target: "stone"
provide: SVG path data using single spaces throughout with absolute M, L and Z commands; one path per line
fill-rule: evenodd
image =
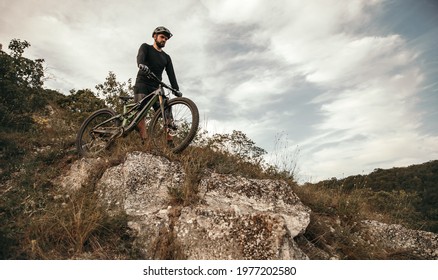
M 377 243 L 381 246 L 398 251 L 408 253 L 416 258 L 438 260 L 438 234 L 430 232 L 409 229 L 397 224 L 387 224 L 372 220 L 367 220 L 362 222 L 363 226 L 363 233 L 367 233 L 368 238 L 372 240 L 371 243 Z
M 68 192 L 73 192 L 81 189 L 83 185 L 88 184 L 93 175 L 93 171 L 98 164 L 102 162 L 102 158 L 82 158 L 82 159 L 75 161 L 65 175 L 61 176 L 56 179 L 54 183 L 59 186 L 64 190 Z
M 157 244 L 163 245 L 162 238 L 172 239 L 173 245 L 178 244 L 180 255 L 188 259 L 307 259 L 306 255 L 300 250 L 293 239 L 297 235 L 304 232 L 310 220 L 310 209 L 303 204 L 284 181 L 248 179 L 241 177 L 211 173 L 203 179 L 198 187 L 200 200 L 198 204 L 182 207 L 171 207 L 170 189 L 183 188 L 185 175 L 180 165 L 164 158 L 144 153 L 136 152 L 128 154 L 124 163 L 110 168 L 104 173 L 97 186 L 101 198 L 110 211 L 123 211 L 131 217 L 129 225 L 137 234 L 138 243 L 148 258 L 157 258 Z

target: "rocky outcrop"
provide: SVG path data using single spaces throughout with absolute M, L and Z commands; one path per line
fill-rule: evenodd
M 165 258 L 173 259 L 308 259 L 308 255 L 318 259 L 336 259 L 343 258 L 335 247 L 327 245 L 317 247 L 303 236 L 310 221 L 310 209 L 303 204 L 286 182 L 278 180 L 258 180 L 229 175 L 207 172 L 196 187 L 198 199 L 196 203 L 186 206 L 174 202 L 185 186 L 188 177 L 179 163 L 171 162 L 165 158 L 139 152 L 128 153 L 123 162 L 107 169 L 100 178 L 93 178 L 93 170 L 106 164 L 102 159 L 82 159 L 73 163 L 69 171 L 54 183 L 69 192 L 77 190 L 89 181 L 98 179 L 96 187 L 100 201 L 110 213 L 126 213 L 129 217 L 128 225 L 135 234 L 135 246 L 146 258 L 153 259 Z M 368 244 L 373 248 L 382 248 L 385 258 L 398 258 L 392 252 L 405 253 L 404 259 L 438 259 L 438 234 L 407 229 L 399 225 L 389 225 L 374 221 L 363 221 L 357 232 L 352 235 L 355 239 L 353 243 Z M 334 237 L 335 230 L 327 221 L 327 234 Z M 332 225 L 336 228 L 336 219 Z
M 367 239 L 376 242 L 376 241 L 384 248 L 397 251 L 401 254 L 408 254 L 414 258 L 423 259 L 438 259 L 438 235 L 433 233 L 419 230 L 412 230 L 396 224 L 387 224 L 376 221 L 367 220 L 362 223 L 363 227 L 363 231 L 362 235 L 367 235 Z
M 199 192 L 201 202 L 193 208 L 183 208 L 179 221 L 175 226 L 176 235 L 181 241 L 182 246 L 190 258 L 201 259 L 211 258 L 220 259 L 306 259 L 307 257 L 296 245 L 292 238 L 304 232 L 310 220 L 310 209 L 303 205 L 299 199 L 284 181 L 256 180 L 213 173 L 201 181 Z
M 298 248 L 293 239 L 298 234 L 304 232 L 310 220 L 310 209 L 303 205 L 287 184 L 283 181 L 255 180 L 232 176 L 212 173 L 204 178 L 198 187 L 200 200 L 197 204 L 185 207 L 171 205 L 170 189 L 182 189 L 185 175 L 180 165 L 169 161 L 164 158 L 142 153 L 130 153 L 123 164 L 110 168 L 105 172 L 98 184 L 100 195 L 110 211 L 124 211 L 132 217 L 129 226 L 137 232 L 137 244 L 142 247 L 146 256 L 154 258 L 168 246 L 178 251 L 178 257 L 190 259 L 307 259 L 306 255 Z

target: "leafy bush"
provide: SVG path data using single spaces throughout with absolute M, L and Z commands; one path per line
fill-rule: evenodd
M 40 109 L 48 102 L 39 96 L 42 91 L 43 79 L 44 78 L 43 65 L 44 60 L 40 59 L 32 60 L 22 57 L 23 51 L 31 45 L 26 41 L 22 41 L 15 39 L 10 42 L 9 48 L 11 51 L 10 55 L 0 50 L 0 128 L 4 131 L 28 131 L 32 126 L 33 122 L 30 114 Z

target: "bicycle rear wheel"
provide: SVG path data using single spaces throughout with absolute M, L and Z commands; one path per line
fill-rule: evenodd
M 102 109 L 95 112 L 84 121 L 77 135 L 76 142 L 76 146 L 78 153 L 82 156 L 94 156 L 100 153 L 109 147 L 113 140 L 115 135 L 121 124 L 120 120 L 116 119 L 106 122 L 104 122 L 116 115 L 116 112 L 108 108 Z
M 148 133 L 155 147 L 162 149 L 170 149 L 173 153 L 178 153 L 184 150 L 191 143 L 197 132 L 199 124 L 199 113 L 197 107 L 194 102 L 187 98 L 180 97 L 182 98 L 175 98 L 166 102 L 164 109 L 165 113 L 165 121 L 163 121 L 161 110 L 158 110 L 153 117 L 148 128 Z

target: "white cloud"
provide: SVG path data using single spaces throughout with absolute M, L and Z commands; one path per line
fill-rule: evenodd
M 357 87 L 345 90 L 337 94 L 332 93 L 331 99 L 327 99 L 320 105 L 323 116 L 322 122 L 315 126 L 317 135 L 323 135 L 306 141 L 303 150 L 309 149 L 303 159 L 310 168 L 306 170 L 318 178 L 317 172 L 321 174 L 333 174 L 333 176 L 342 176 L 340 170 L 347 175 L 371 171 L 378 166 L 383 168 L 387 168 L 408 163 L 421 163 L 423 158 L 436 158 L 438 154 L 437 136 L 430 137 L 422 134 L 418 131 L 422 122 L 421 113 L 416 110 L 417 94 L 423 78 L 417 69 L 408 67 L 400 73 L 392 76 L 390 69 L 379 79 L 373 80 L 369 83 L 365 82 Z
M 386 75 L 388 71 L 393 69 L 398 66 L 403 66 L 409 63 L 415 58 L 415 54 L 411 54 L 403 49 L 404 41 L 397 35 L 391 35 L 387 37 L 367 37 L 357 38 L 335 37 L 334 42 L 329 48 L 326 47 L 318 61 L 313 61 L 304 66 L 308 74 L 307 78 L 309 82 L 326 84 L 339 87 L 345 85 L 353 85 L 365 80 L 373 79 L 382 75 Z
M 208 10 L 208 15 L 211 20 L 222 23 L 224 22 L 235 23 L 240 23 L 244 22 L 253 21 L 260 11 L 264 4 L 262 0 L 244 0 L 240 1 L 228 0 L 219 1 L 209 0 L 201 0 L 201 2 Z
M 438 157 L 438 136 L 428 137 L 413 132 L 409 133 L 405 133 L 390 135 L 382 135 L 379 137 L 366 139 L 366 141 L 352 139 L 344 142 L 338 141 L 337 144 L 314 151 L 310 158 L 308 154 L 304 153 L 301 158 L 306 167 L 306 174 L 318 179 L 326 179 L 332 177 L 340 177 L 371 172 L 374 168 L 390 168 L 400 166 L 405 166 L 424 162 L 428 158 L 433 159 Z

